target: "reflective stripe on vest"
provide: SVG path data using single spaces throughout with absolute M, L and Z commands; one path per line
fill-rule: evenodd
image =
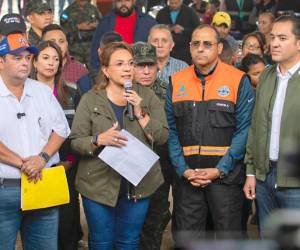
M 198 155 L 211 156 L 221 156 L 225 155 L 228 150 L 231 147 L 227 146 L 205 146 L 195 145 L 193 146 L 187 146 L 183 147 L 183 152 L 184 156 Z

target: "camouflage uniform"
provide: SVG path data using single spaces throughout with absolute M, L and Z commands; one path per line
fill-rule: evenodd
M 38 45 L 40 41 L 41 42 L 42 41 L 41 37 L 40 37 L 34 32 L 32 28 L 31 27 L 28 33 L 28 40 L 31 45 Z
M 93 34 L 96 28 L 89 30 L 79 30 L 77 27 L 78 24 L 86 22 L 90 23 L 94 23 L 94 22 L 98 23 L 102 16 L 98 9 L 88 1 L 82 8 L 78 5 L 76 1 L 70 5 L 65 9 L 61 15 L 60 19 L 60 23 L 62 27 L 66 32 L 69 44 L 69 53 L 82 63 L 88 66 L 90 59 L 90 51 Z
M 40 14 L 46 11 L 51 10 L 52 12 L 52 8 L 50 2 L 51 1 L 43 0 L 30 0 L 26 6 L 26 15 L 28 15 L 31 13 L 36 13 Z M 37 35 L 31 27 L 28 33 L 28 39 L 29 43 L 33 45 L 37 45 L 42 39 Z
M 168 151 L 167 144 L 157 146 L 159 145 L 154 145 L 154 150 L 160 157 L 160 162 L 163 174 L 165 181 L 150 198 L 150 204 L 144 224 L 141 234 L 140 245 L 140 250 L 159 250 L 161 245 L 162 238 L 163 232 L 169 222 L 171 218 L 171 214 L 169 210 L 170 204 L 168 200 L 169 195 L 170 185 L 172 181 L 172 178 L 168 172 L 168 170 L 171 166 L 168 156 Z M 138 42 L 133 45 L 134 55 L 134 60 L 136 64 L 145 63 L 157 63 L 157 59 L 155 49 L 155 47 L 149 44 L 142 42 Z M 157 78 L 151 87 L 151 88 L 164 104 L 168 83 L 164 81 Z

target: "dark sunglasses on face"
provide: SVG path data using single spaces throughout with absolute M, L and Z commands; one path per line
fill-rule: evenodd
M 205 49 L 210 49 L 214 46 L 212 45 L 218 44 L 218 42 L 204 41 L 191 41 L 190 44 L 191 47 L 197 49 L 202 45 Z

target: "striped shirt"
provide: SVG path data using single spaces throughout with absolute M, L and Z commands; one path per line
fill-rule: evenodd
M 176 72 L 181 70 L 187 67 L 188 65 L 187 63 L 181 60 L 173 58 L 174 57 L 169 57 L 169 59 L 167 63 L 163 69 L 158 71 L 157 76 L 161 81 L 164 81 L 168 83 L 169 85 L 169 77 Z

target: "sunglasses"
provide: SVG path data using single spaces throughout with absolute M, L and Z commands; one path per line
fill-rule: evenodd
M 202 43 L 203 48 L 208 49 L 210 49 L 214 46 L 212 45 L 218 44 L 218 42 L 204 41 L 192 41 L 191 40 L 190 45 L 193 49 L 198 49 L 201 45 Z

